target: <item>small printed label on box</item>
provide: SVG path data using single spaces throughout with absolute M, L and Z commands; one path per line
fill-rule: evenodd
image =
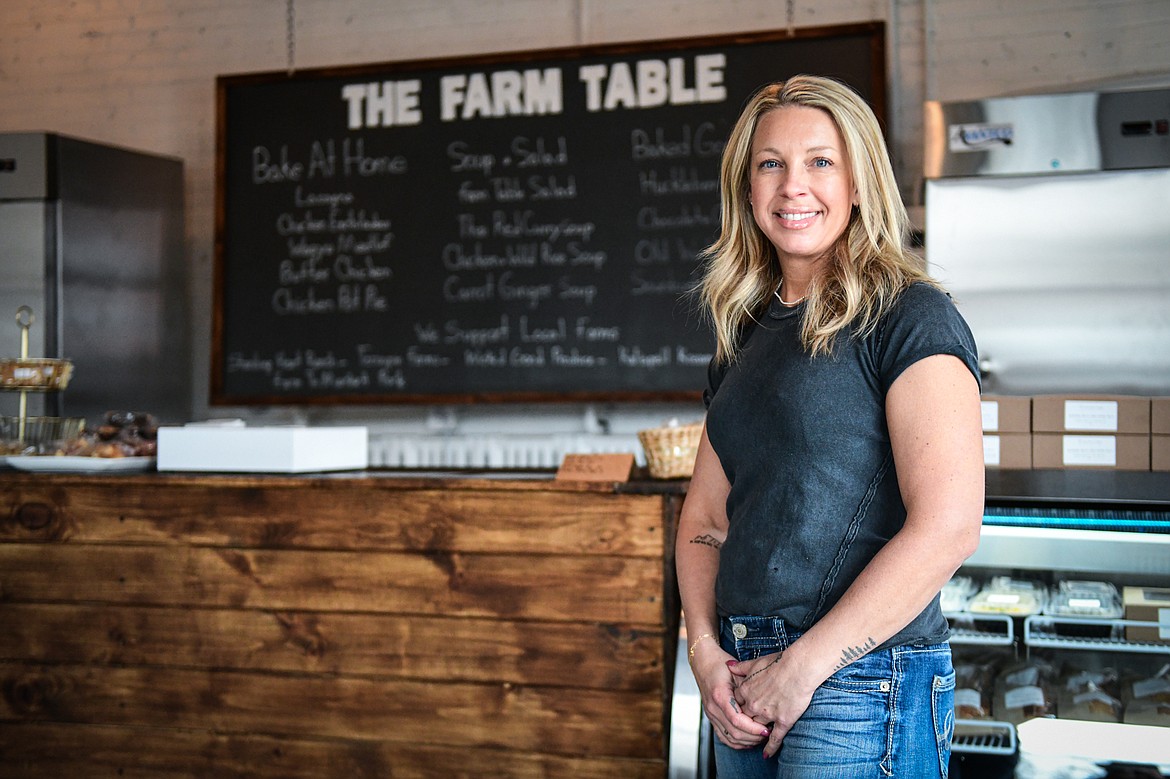
M 998 466 L 1001 460 L 1000 449 L 1000 437 L 995 435 L 985 435 L 983 437 L 983 442 L 984 462 L 985 466 Z
M 982 427 L 983 431 L 994 431 L 999 429 L 999 405 L 998 401 L 981 401 Z
M 1110 432 L 1116 432 L 1118 428 L 1118 402 L 1111 401 L 1065 400 L 1064 413 L 1064 426 L 1066 430 L 1080 430 Z
M 1116 466 L 1117 462 L 1116 443 L 1116 436 L 1094 436 L 1064 435 L 1062 443 L 1062 460 L 1065 465 L 1100 466 Z

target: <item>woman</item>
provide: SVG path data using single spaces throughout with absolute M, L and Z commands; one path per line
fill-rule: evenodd
M 692 667 L 717 738 L 718 777 L 946 777 L 951 736 L 954 676 L 938 592 L 978 543 L 983 503 L 983 465 L 976 346 L 950 298 L 926 274 L 921 260 L 903 249 L 908 225 L 878 124 L 870 108 L 848 87 L 826 78 L 800 76 L 763 88 L 748 104 L 731 134 L 722 163 L 722 233 L 709 250 L 701 294 L 717 333 L 717 350 L 709 374 L 707 422 L 680 522 L 676 558 Z

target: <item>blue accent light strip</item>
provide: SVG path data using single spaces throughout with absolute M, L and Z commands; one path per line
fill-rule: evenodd
M 1081 509 L 1036 509 L 987 507 L 982 521 L 987 525 L 1092 530 L 1170 534 L 1170 512 L 1150 511 L 1096 511 Z

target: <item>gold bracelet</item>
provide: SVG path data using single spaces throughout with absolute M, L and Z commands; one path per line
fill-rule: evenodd
M 699 642 L 705 639 L 716 639 L 715 635 L 709 633 L 705 633 L 697 637 L 691 644 L 689 648 L 689 658 L 693 660 L 695 649 Z

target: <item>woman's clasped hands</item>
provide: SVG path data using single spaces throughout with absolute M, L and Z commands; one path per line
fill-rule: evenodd
M 736 695 L 736 688 L 739 678 L 731 671 L 737 662 L 713 642 L 697 650 L 692 661 L 692 666 L 699 685 L 705 713 L 712 725 L 717 738 L 727 746 L 737 749 L 743 749 L 755 746 L 765 741 L 770 735 L 770 728 L 742 712 L 742 706 Z
M 778 752 L 785 736 L 809 705 L 815 686 L 806 691 L 783 661 L 783 653 L 768 655 L 752 660 L 737 661 L 720 650 L 709 648 L 702 659 L 705 664 L 700 674 L 705 710 L 719 739 L 730 748 L 745 749 L 763 744 L 764 757 L 772 757 Z M 723 668 L 717 666 L 721 659 Z

